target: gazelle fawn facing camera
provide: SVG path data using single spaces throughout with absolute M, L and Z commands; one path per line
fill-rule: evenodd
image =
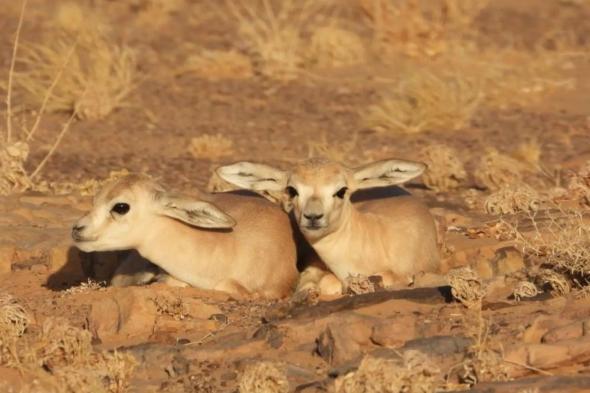
M 176 279 L 195 287 L 219 290 L 242 296 L 251 294 L 272 298 L 283 297 L 290 294 L 298 277 L 296 266 L 296 249 L 290 222 L 281 210 L 262 198 L 226 194 L 214 195 L 202 195 L 197 198 L 180 197 L 167 193 L 163 187 L 145 176 L 131 175 L 106 185 L 95 197 L 92 210 L 78 221 L 72 229 L 72 236 L 77 247 L 83 251 L 111 251 L 133 249 Z
M 427 207 L 416 198 L 408 194 L 400 196 L 391 196 L 392 189 L 365 190 L 401 184 L 420 175 L 426 167 L 423 163 L 400 160 L 384 160 L 354 169 L 323 159 L 312 159 L 302 163 L 288 172 L 261 164 L 242 162 L 218 168 L 216 173 L 224 180 L 242 188 L 257 192 L 282 205 L 285 211 L 292 212 L 302 233 L 328 268 L 339 280 L 326 280 L 315 272 L 307 275 L 329 282 L 330 288 L 325 288 L 319 283 L 321 293 L 338 291 L 349 276 L 360 275 L 381 275 L 385 287 L 397 284 L 410 284 L 416 274 L 423 272 L 437 272 L 440 268 L 440 263 L 435 222 Z M 340 288 L 334 288 L 334 281 L 339 284 Z

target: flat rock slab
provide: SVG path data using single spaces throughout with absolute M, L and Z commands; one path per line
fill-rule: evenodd
M 590 376 L 544 376 L 527 378 L 507 382 L 481 383 L 473 387 L 469 392 L 478 393 L 505 393 L 522 392 L 551 393 L 585 393 L 590 392 Z M 459 391 L 449 392 L 450 393 L 459 393 Z

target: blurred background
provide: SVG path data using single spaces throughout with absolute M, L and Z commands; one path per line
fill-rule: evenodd
M 433 175 L 424 181 L 436 191 L 498 188 L 503 182 L 526 179 L 538 186 L 556 185 L 556 170 L 578 166 L 590 157 L 589 90 L 590 2 L 585 0 L 265 0 L 234 1 L 162 0 L 29 0 L 24 10 L 20 1 L 6 2 L 0 11 L 2 64 L 1 94 L 11 90 L 9 121 L 0 127 L 3 138 L 1 193 L 30 189 L 60 193 L 75 191 L 93 193 L 97 180 L 129 171 L 147 172 L 178 188 L 206 187 L 213 166 L 242 159 L 253 159 L 283 165 L 318 154 L 354 165 L 391 156 L 427 161 Z M 23 16 L 15 62 L 10 64 L 21 11 Z M 509 174 L 489 176 L 495 170 Z

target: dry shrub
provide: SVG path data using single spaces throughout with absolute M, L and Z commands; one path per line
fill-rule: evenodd
M 497 215 L 514 214 L 522 212 L 534 212 L 539 209 L 543 201 L 543 199 L 536 190 L 523 183 L 524 184 L 515 184 L 510 186 L 506 186 L 497 191 L 486 198 L 484 207 L 488 214 Z
M 449 283 L 453 297 L 459 301 L 468 308 L 481 307 L 481 303 L 486 293 L 486 292 L 481 280 L 473 270 L 469 267 L 463 267 L 449 271 L 448 276 Z
M 21 140 L 10 144 L 0 142 L 0 195 L 7 195 L 14 192 L 21 192 L 32 187 L 32 181 L 24 168 L 24 164 L 28 158 L 29 152 L 29 145 Z
M 573 209 L 567 209 L 557 206 L 553 208 L 530 214 L 529 219 L 533 230 L 524 231 L 516 225 L 506 224 L 510 229 L 514 238 L 522 248 L 524 254 L 529 257 L 533 257 L 556 270 L 562 272 L 568 272 L 573 275 L 580 275 L 586 278 L 590 273 L 590 222 L 583 212 Z M 551 280 L 556 283 L 560 280 Z M 565 286 L 556 284 L 558 286 L 563 287 Z
M 313 139 L 306 141 L 308 152 L 308 158 L 321 157 L 327 158 L 329 160 L 343 163 L 349 165 L 357 165 L 367 161 L 366 150 L 359 149 L 358 142 L 358 133 L 354 133 L 345 141 L 330 139 L 325 131 L 317 141 Z M 298 162 L 300 157 L 294 157 L 289 161 Z
M 356 33 L 334 26 L 328 26 L 319 28 L 313 32 L 311 38 L 308 50 L 306 54 L 307 61 L 310 65 L 322 68 L 329 68 L 355 65 L 364 62 L 367 54 L 362 40 Z
M 59 195 L 74 193 L 78 193 L 83 196 L 91 196 L 96 195 L 99 190 L 107 183 L 128 175 L 129 171 L 126 169 L 116 170 L 110 171 L 108 177 L 102 180 L 92 179 L 85 180 L 77 183 L 67 182 L 54 182 L 40 181 L 35 183 L 32 187 L 35 191 L 46 193 L 51 193 Z
M 62 296 L 72 295 L 90 292 L 95 291 L 104 291 L 106 288 L 106 282 L 102 281 L 98 282 L 88 278 L 86 282 L 83 282 L 76 286 L 71 287 L 63 291 Z
M 233 0 L 227 0 L 226 3 L 228 12 L 239 25 L 239 33 L 245 41 L 248 51 L 253 57 L 258 71 L 264 76 L 274 79 L 285 81 L 295 79 L 304 63 L 302 34 L 304 25 L 308 24 L 318 9 L 318 2 L 311 0 L 296 1 L 292 0 L 285 0 L 273 3 L 269 0 L 257 0 L 252 2 L 244 3 Z
M 570 284 L 564 275 L 550 269 L 543 269 L 537 274 L 535 278 L 539 283 L 540 287 L 547 286 L 550 288 L 552 293 L 556 296 L 564 296 L 568 294 L 571 290 Z
M 253 69 L 250 59 L 246 56 L 234 50 L 206 50 L 206 49 L 197 54 L 189 56 L 182 67 L 177 72 L 177 74 L 192 73 L 209 80 L 238 79 L 247 79 L 253 77 Z
M 213 135 L 207 134 L 202 135 L 191 139 L 188 149 L 192 156 L 198 159 L 218 160 L 224 157 L 231 156 L 234 152 L 234 145 L 233 140 L 230 139 L 221 134 L 215 134 Z
M 386 53 L 391 51 L 400 52 L 410 56 L 423 57 L 433 57 L 444 53 L 454 46 L 466 46 L 468 40 L 472 23 L 475 18 L 487 4 L 490 0 L 448 0 L 430 1 L 410 0 L 404 1 L 382 0 L 360 0 L 360 5 L 369 18 L 373 29 L 376 48 Z
M 176 320 L 183 320 L 187 318 L 189 314 L 181 297 L 178 297 L 170 295 L 159 295 L 151 299 L 155 303 L 158 314 L 163 315 L 171 316 Z
M 531 139 L 518 145 L 516 149 L 510 154 L 517 159 L 522 160 L 534 168 L 539 168 L 542 151 L 541 145 L 539 143 L 537 139 Z
M 414 350 L 405 350 L 398 359 L 386 359 L 366 355 L 362 360 L 357 371 L 351 373 L 336 381 L 336 392 L 341 393 L 396 393 L 400 392 L 415 393 L 426 393 L 435 391 L 437 384 L 437 378 L 440 372 L 436 365 L 424 353 Z
M 515 301 L 519 301 L 523 298 L 529 298 L 534 297 L 539 294 L 539 290 L 535 284 L 529 281 L 519 281 L 513 290 L 513 294 Z
M 581 206 L 590 206 L 590 161 L 587 161 L 577 172 L 569 172 L 566 176 L 566 198 L 578 201 Z
M 467 176 L 463 163 L 459 158 L 459 154 L 455 149 L 443 144 L 434 144 L 424 148 L 420 153 L 420 157 L 428 167 L 422 177 L 424 184 L 429 188 L 438 192 L 445 192 L 457 188 L 466 180 Z
M 255 363 L 247 365 L 244 370 L 240 375 L 238 380 L 239 390 L 240 393 L 286 393 L 290 391 L 288 381 L 285 372 L 280 364 L 269 361 L 260 361 Z
M 12 338 L 17 338 L 22 336 L 30 323 L 30 319 L 24 308 L 11 296 L 5 293 L 0 295 L 0 343 L 3 339 Z
M 482 95 L 477 83 L 459 74 L 437 72 L 433 73 L 425 69 L 419 69 L 401 78 L 399 83 L 382 93 L 379 102 L 369 107 L 364 115 L 364 123 L 368 128 L 407 133 L 417 133 L 428 130 L 436 130 L 453 131 L 467 127 L 480 104 Z
M 34 376 L 34 380 L 42 380 L 44 392 L 69 393 L 79 392 L 86 393 L 121 393 L 126 390 L 128 381 L 136 365 L 135 359 L 130 355 L 116 352 L 112 353 L 100 351 L 95 351 L 91 344 L 92 335 L 88 331 L 71 326 L 67 320 L 59 318 L 47 318 L 41 327 L 32 333 L 27 332 L 11 343 L 10 349 L 11 357 L 4 356 L 5 352 L 4 340 L 7 335 L 1 334 L 0 339 L 0 366 L 17 367 L 28 374 Z M 36 381 L 34 381 L 25 388 L 35 392 Z
M 23 101 L 30 106 L 40 106 L 51 112 L 62 111 L 73 113 L 80 119 L 102 119 L 116 109 L 125 106 L 127 97 L 136 84 L 136 65 L 135 54 L 130 48 L 113 44 L 106 33 L 101 30 L 100 25 L 92 24 L 83 13 L 82 23 L 67 25 L 47 32 L 45 42 L 38 44 L 30 44 L 23 46 L 21 55 L 17 60 L 20 71 L 15 73 L 15 86 L 24 92 Z
M 522 183 L 524 173 L 529 170 L 528 166 L 517 160 L 507 155 L 501 153 L 493 148 L 489 148 L 486 153 L 482 156 L 475 171 L 475 179 L 481 186 L 491 190 L 498 190 L 514 184 Z

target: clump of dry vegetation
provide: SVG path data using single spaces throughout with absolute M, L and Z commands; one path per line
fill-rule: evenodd
M 485 201 L 485 209 L 488 214 L 498 215 L 513 214 L 524 212 L 536 212 L 541 206 L 543 199 L 535 189 L 523 183 L 506 186 L 488 196 Z
M 202 50 L 200 53 L 189 56 L 182 67 L 177 72 L 177 74 L 192 73 L 209 80 L 238 79 L 246 79 L 253 76 L 253 70 L 251 62 L 249 58 L 235 50 Z
M 230 156 L 234 153 L 234 144 L 232 140 L 221 134 L 204 134 L 202 135 L 191 139 L 188 149 L 192 156 L 198 159 L 202 159 L 217 160 L 225 157 Z
M 459 74 L 445 73 L 440 72 L 436 73 L 423 69 L 414 71 L 403 77 L 393 87 L 383 91 L 378 102 L 367 109 L 363 116 L 363 122 L 369 128 L 387 131 L 406 133 L 417 133 L 428 130 L 447 131 L 459 130 L 468 126 L 480 104 L 482 96 L 479 84 Z
M 345 286 L 348 292 L 355 295 L 375 292 L 376 288 L 375 283 L 368 277 L 363 275 L 357 274 L 359 275 L 349 275 L 346 279 Z
M 322 68 L 328 68 L 348 66 L 361 63 L 366 60 L 367 54 L 363 41 L 358 34 L 335 26 L 318 27 L 312 34 L 309 46 L 306 53 L 307 62 L 311 65 Z
M 374 44 L 378 50 L 386 52 L 400 52 L 413 57 L 434 57 L 442 54 L 452 49 L 456 46 L 466 46 L 472 37 L 470 30 L 473 21 L 481 11 L 488 4 L 489 0 L 452 0 L 430 1 L 411 0 L 407 1 L 375 0 L 360 0 L 360 5 L 368 17 L 373 30 Z
M 463 162 L 460 160 L 458 152 L 454 149 L 444 144 L 434 144 L 426 147 L 421 151 L 419 155 L 423 161 L 428 166 L 426 171 L 422 176 L 422 180 L 427 187 L 437 192 L 445 192 L 459 187 L 467 179 L 467 174 Z
M 486 153 L 482 156 L 475 171 L 475 179 L 481 186 L 490 190 L 498 190 L 510 185 L 523 183 L 523 176 L 529 169 L 526 165 L 512 157 L 502 153 L 493 148 L 489 148 Z
M 120 393 L 126 390 L 128 380 L 136 364 L 134 358 L 128 354 L 95 351 L 91 343 L 92 336 L 90 332 L 70 325 L 66 319 L 48 318 L 35 329 L 28 329 L 32 324 L 27 312 L 9 295 L 4 294 L 0 299 L 0 366 L 13 367 L 30 376 L 33 381 L 38 380 L 42 381 L 46 392 L 72 393 L 77 392 L 100 393 Z M 34 386 L 25 385 L 26 389 Z
M 58 15 L 55 28 L 46 33 L 46 41 L 42 43 L 23 45 L 21 56 L 17 60 L 18 70 L 14 75 L 15 86 L 23 92 L 24 103 L 31 107 L 42 107 L 51 112 L 63 111 L 73 113 L 80 119 L 102 119 L 116 109 L 125 106 L 127 97 L 136 84 L 136 62 L 134 53 L 129 47 L 113 44 L 99 22 L 93 20 L 87 16 L 87 12 L 72 3 L 66 3 L 60 7 L 67 7 L 67 15 L 61 16 L 66 11 L 62 10 Z
M 529 298 L 534 297 L 539 294 L 539 290 L 535 284 L 529 281 L 521 281 L 516 284 L 513 290 L 513 296 L 516 301 L 520 301 L 523 298 Z
M 247 365 L 239 377 L 238 383 L 240 393 L 286 393 L 290 391 L 289 385 L 286 374 L 281 365 L 275 362 L 267 361 L 260 361 Z
M 65 290 L 62 295 L 63 296 L 73 295 L 83 293 L 95 291 L 104 291 L 106 288 L 106 282 L 102 281 L 98 282 L 88 278 L 86 282 L 83 282 L 76 286 L 71 287 Z
M 170 316 L 177 320 L 183 320 L 187 318 L 189 314 L 181 297 L 172 296 L 164 295 L 158 295 L 152 299 L 152 300 L 156 306 L 157 314 Z
M 398 359 L 392 359 L 382 358 L 366 355 L 361 362 L 357 370 L 344 376 L 336 381 L 335 391 L 339 393 L 363 393 L 400 392 L 417 393 L 434 391 L 438 384 L 439 368 L 422 352 L 411 350 L 405 350 Z
M 453 297 L 458 300 L 468 308 L 472 308 L 480 306 L 486 292 L 481 280 L 475 272 L 469 267 L 462 267 L 449 271 L 448 276 L 449 283 Z

